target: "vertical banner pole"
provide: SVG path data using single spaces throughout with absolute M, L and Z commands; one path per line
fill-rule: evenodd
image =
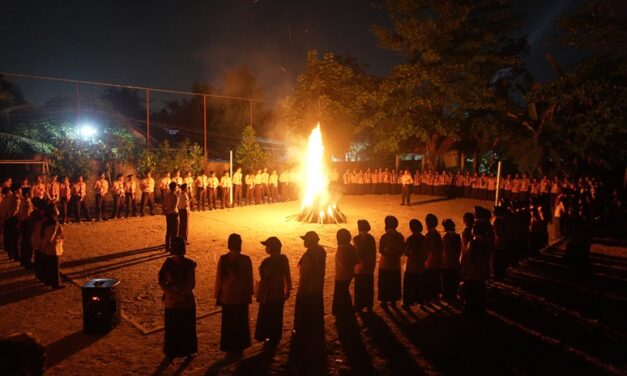
M 500 185 L 501 173 L 501 161 L 498 162 L 497 173 L 496 189 L 495 200 L 495 206 L 498 206 L 499 202 Z
M 234 151 L 230 150 L 230 177 L 232 181 L 233 173 L 233 152 Z M 230 191 L 230 204 L 232 207 L 233 203 L 233 186 L 232 184 Z

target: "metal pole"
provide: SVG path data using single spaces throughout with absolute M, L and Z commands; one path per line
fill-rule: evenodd
M 206 99 L 206 95 L 203 95 L 203 129 L 204 149 L 204 156 L 206 160 L 208 156 L 207 143 L 207 120 Z
M 150 151 L 150 90 L 146 88 L 146 140 L 147 150 Z
M 499 202 L 500 183 L 501 173 L 501 161 L 498 162 L 497 173 L 496 189 L 495 200 L 495 206 L 498 206 Z
M 250 125 L 252 128 L 253 122 L 253 103 L 251 99 L 249 102 L 250 121 Z
M 80 82 L 76 81 L 75 85 L 76 97 L 76 120 L 77 126 L 80 122 L 81 115 L 80 96 Z
M 230 177 L 232 180 L 233 172 L 233 152 L 234 151 L 230 150 Z M 232 207 L 233 203 L 233 187 L 231 184 L 230 195 L 230 204 Z

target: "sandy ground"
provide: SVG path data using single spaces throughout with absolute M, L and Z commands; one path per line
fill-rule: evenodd
M 62 269 L 69 281 L 68 288 L 52 291 L 40 285 L 31 274 L 23 271 L 3 256 L 0 260 L 0 334 L 29 330 L 48 346 L 48 375 L 225 374 L 287 374 L 295 369 L 290 361 L 289 341 L 293 318 L 293 297 L 286 304 L 283 342 L 274 354 L 265 354 L 256 342 L 238 362 L 226 362 L 219 350 L 220 312 L 212 296 L 217 258 L 225 252 L 227 235 L 235 231 L 243 236 L 243 252 L 252 258 L 256 279 L 258 265 L 266 255 L 259 241 L 273 235 L 280 238 L 297 284 L 296 264 L 304 249 L 299 236 L 310 230 L 317 231 L 328 252 L 325 284 L 326 336 L 326 364 L 321 365 L 324 373 L 336 375 L 361 374 L 421 374 L 494 373 L 507 374 L 559 372 L 570 370 L 576 373 L 620 373 L 625 371 L 625 359 L 619 348 L 626 349 L 627 250 L 619 245 L 594 245 L 595 276 L 592 281 L 574 282 L 569 279 L 558 249 L 510 270 L 506 280 L 491 284 L 488 317 L 480 322 L 469 321 L 461 316 L 457 306 L 440 303 L 405 311 L 385 311 L 377 306 L 373 315 L 359 316 L 348 326 L 338 326 L 330 312 L 333 283 L 335 233 L 341 226 L 304 224 L 287 219 L 299 209 L 297 202 L 197 213 L 191 214 L 188 256 L 197 261 L 196 287 L 199 345 L 199 355 L 191 360 L 166 362 L 162 354 L 162 320 L 161 292 L 157 284 L 157 273 L 166 256 L 162 247 L 166 220 L 161 216 L 69 225 L 65 227 L 66 243 Z M 343 197 L 339 205 L 350 221 L 344 226 L 355 233 L 357 219 L 369 219 L 376 239 L 383 233 L 383 218 L 391 213 L 399 217 L 401 233 L 408 234 L 409 218 L 423 219 L 430 211 L 442 219 L 450 217 L 461 227 L 461 215 L 481 202 L 470 200 L 440 200 L 424 196 L 413 196 L 413 207 L 401 207 L 397 197 L 387 196 Z M 105 337 L 82 334 L 81 284 L 94 277 L 112 277 L 120 280 L 122 323 Z M 256 320 L 257 304 L 251 304 L 251 332 Z

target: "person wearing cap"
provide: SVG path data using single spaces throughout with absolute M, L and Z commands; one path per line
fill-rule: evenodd
M 363 219 L 357 221 L 359 234 L 352 239 L 357 252 L 358 262 L 355 268 L 354 301 L 354 307 L 356 311 L 362 311 L 364 308 L 371 312 L 374 301 L 374 270 L 376 266 L 376 242 L 373 236 L 369 233 L 371 226 L 367 220 Z
M 405 242 L 405 254 L 406 258 L 405 270 L 403 278 L 403 284 L 402 303 L 403 307 L 409 307 L 414 304 L 422 304 L 424 301 L 424 263 L 427 257 L 426 250 L 424 246 L 424 235 L 422 235 L 423 227 L 422 223 L 417 219 L 410 219 L 409 226 L 412 233 Z
M 185 256 L 186 252 L 185 240 L 177 236 L 172 243 L 172 255 L 165 260 L 158 274 L 159 285 L 163 291 L 164 318 L 165 324 L 163 352 L 169 358 L 186 357 L 197 353 L 196 310 L 196 303 L 193 290 L 195 286 L 195 273 L 196 263 Z
M 133 174 L 127 175 L 127 179 L 124 184 L 125 198 L 125 207 L 126 209 L 125 214 L 125 218 L 128 218 L 132 207 L 132 216 L 135 217 L 137 212 L 136 197 L 137 185 L 133 178 Z
M 405 241 L 403 235 L 396 230 L 398 226 L 398 219 L 392 215 L 385 218 L 385 232 L 381 237 L 379 243 L 379 251 L 380 255 L 379 266 L 378 295 L 378 299 L 382 305 L 386 306 L 389 302 L 394 305 L 401 297 L 401 270 L 400 259 L 404 252 L 405 246 Z
M 214 291 L 217 305 L 222 306 L 220 350 L 226 352 L 232 356 L 241 356 L 244 349 L 250 346 L 249 308 L 254 290 L 252 264 L 249 256 L 241 254 L 242 240 L 239 234 L 231 234 L 228 239 L 228 248 L 229 252 L 221 256 L 218 261 Z
M 189 218 L 190 216 L 192 196 L 188 189 L 187 183 L 183 183 L 180 187 L 178 206 L 178 218 L 179 216 L 178 236 L 184 239 L 186 243 L 188 242 L 189 224 Z
M 427 259 L 425 261 L 425 287 L 424 291 L 426 300 L 433 300 L 438 299 L 441 289 L 440 269 L 442 257 L 443 245 L 441 236 L 437 229 L 438 221 L 437 217 L 434 214 L 430 213 L 425 216 L 425 223 L 427 227 L 427 231 L 424 244 L 427 255 Z
M 170 252 L 171 250 L 173 240 L 177 235 L 179 225 L 178 220 L 179 194 L 178 195 L 176 182 L 172 181 L 169 185 L 169 190 L 163 197 L 162 209 L 166 219 L 166 224 L 165 247 L 166 252 Z
M 141 180 L 140 185 L 141 194 L 140 211 L 140 216 L 144 216 L 144 210 L 146 205 L 148 205 L 150 215 L 154 215 L 154 197 L 155 181 L 150 171 L 147 171 L 145 178 Z
M 354 275 L 354 269 L 359 261 L 355 247 L 350 243 L 352 237 L 350 233 L 347 229 L 342 228 L 337 232 L 336 237 L 338 246 L 335 257 L 335 282 L 333 299 L 332 304 L 332 314 L 335 316 L 347 316 L 353 314 L 353 310 L 352 301 L 349 288 Z
M 289 263 L 288 259 L 285 255 L 281 253 L 282 244 L 277 237 L 270 237 L 266 240 L 260 243 L 265 246 L 266 253 L 270 256 L 263 260 L 259 268 L 260 279 L 257 292 L 256 299 L 259 304 L 259 308 L 255 332 L 254 336 L 256 340 L 263 342 L 265 346 L 275 347 L 279 343 L 282 337 L 284 304 L 289 297 L 292 285 Z
M 458 287 L 460 281 L 459 268 L 460 267 L 459 260 L 460 259 L 462 243 L 460 235 L 455 230 L 455 224 L 452 220 L 447 218 L 442 223 L 445 233 L 442 238 L 442 242 L 443 246 L 442 250 L 441 271 L 442 298 L 445 300 L 452 300 L 456 298 Z
M 107 220 L 106 215 L 106 197 L 109 191 L 109 184 L 105 177 L 105 173 L 101 172 L 95 182 L 93 188 L 95 196 L 96 221 Z
M 296 304 L 294 308 L 294 328 L 292 340 L 294 344 L 297 356 L 304 366 L 315 367 L 323 354 L 324 348 L 324 300 L 323 296 L 326 261 L 327 254 L 320 244 L 320 238 L 315 231 L 308 231 L 302 238 L 307 249 L 298 262 L 298 271 L 299 275 L 298 286 L 296 293 Z

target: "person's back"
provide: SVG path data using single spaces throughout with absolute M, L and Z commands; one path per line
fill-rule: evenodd
M 442 238 L 440 234 L 435 228 L 432 228 L 427 231 L 424 242 L 424 246 L 427 253 L 427 258 L 425 262 L 425 269 L 439 269 L 441 266 L 442 252 L 443 246 L 442 242 Z
M 425 266 L 425 261 L 427 258 L 426 248 L 424 246 L 425 236 L 420 233 L 414 233 L 407 238 L 406 245 L 406 249 L 405 254 L 407 257 L 406 266 L 405 268 L 407 272 L 414 273 L 420 273 L 424 272 Z
M 447 231 L 442 239 L 443 245 L 441 264 L 441 269 L 459 269 L 459 261 L 461 250 L 461 236 L 453 231 Z
M 302 257 L 299 263 L 300 279 L 297 294 L 303 296 L 319 294 L 323 292 L 325 272 L 326 262 L 326 253 L 323 247 L 319 245 L 311 245 Z
M 282 254 L 277 254 L 266 258 L 262 262 L 259 268 L 260 277 L 261 277 L 258 294 L 257 295 L 257 300 L 262 303 L 271 300 L 285 299 L 286 295 L 291 290 L 291 282 L 288 258 Z
M 476 236 L 469 244 L 465 257 L 463 257 L 463 262 L 461 266 L 461 272 L 464 280 L 477 281 L 486 281 L 489 276 L 489 266 L 491 251 L 492 248 L 488 237 L 484 236 Z
M 164 308 L 183 308 L 195 306 L 195 297 L 193 291 L 195 287 L 195 271 L 196 263 L 190 259 L 180 256 L 175 256 L 167 258 L 158 274 L 159 283 L 164 292 L 163 299 Z
M 335 280 L 346 280 L 350 281 L 354 276 L 354 270 L 359 261 L 356 248 L 350 244 L 344 245 L 339 245 L 336 252 L 335 261 Z M 350 236 L 348 239 L 350 240 Z
M 357 251 L 359 261 L 355 269 L 355 274 L 366 274 L 373 275 L 376 264 L 376 242 L 373 236 L 368 233 L 361 233 L 354 237 L 353 242 Z
M 386 231 L 382 236 L 380 240 L 379 252 L 381 253 L 379 268 L 385 270 L 400 270 L 400 259 L 404 252 L 404 248 L 405 244 L 403 235 L 394 229 Z
M 219 277 L 217 280 L 216 292 L 219 293 L 218 300 L 220 304 L 246 304 L 252 302 L 252 264 L 249 256 L 231 252 L 221 256 L 218 263 L 218 269 Z

